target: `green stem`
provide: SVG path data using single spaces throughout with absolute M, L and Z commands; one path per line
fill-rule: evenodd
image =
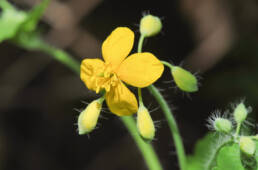
M 46 53 L 50 55 L 55 59 L 63 64 L 79 75 L 80 73 L 80 63 L 78 62 L 66 52 L 60 49 L 58 49 L 49 45 L 42 41 L 41 41 L 39 37 L 32 37 L 36 40 L 35 42 L 37 43 L 33 43 L 33 46 L 29 45 L 30 43 L 23 41 L 27 39 L 22 39 L 22 41 L 14 41 L 16 44 L 28 50 L 38 50 Z M 135 121 L 132 116 L 129 116 L 125 117 L 121 117 L 121 119 L 135 141 L 144 158 L 146 163 L 150 170 L 162 170 L 162 167 L 160 163 L 152 146 L 152 145 L 145 143 L 141 137 L 139 136 L 137 128 Z
M 237 126 L 236 131 L 234 135 L 234 139 L 236 140 L 239 135 L 241 127 L 241 123 L 237 123 Z
M 158 90 L 154 85 L 150 85 L 148 88 L 148 89 L 150 92 L 155 98 L 159 104 L 164 113 L 165 116 L 168 122 L 169 127 L 174 140 L 174 145 L 175 143 L 176 150 L 178 157 L 180 168 L 182 170 L 186 170 L 186 157 L 182 141 L 177 125 L 172 113 L 168 105 L 163 97 Z
M 122 121 L 127 128 L 137 145 L 140 149 L 143 156 L 149 169 L 150 170 L 162 170 L 162 167 L 156 154 L 151 145 L 145 142 L 140 136 L 138 132 L 138 130 L 136 126 L 135 121 L 132 116 L 122 116 L 124 117 L 120 117 Z
M 69 54 L 64 51 L 61 50 L 48 45 L 49 46 L 44 46 L 41 48 L 41 52 L 42 51 L 52 56 L 58 61 L 67 66 L 73 71 L 78 74 L 80 74 L 80 63 L 72 58 Z
M 139 39 L 138 46 L 138 50 L 137 48 L 138 53 L 141 53 L 142 52 L 142 48 L 145 36 L 144 34 L 141 34 Z M 141 88 L 138 88 L 138 93 L 139 105 L 143 105 L 142 95 L 141 90 Z
M 138 93 L 139 105 L 143 105 L 143 101 L 142 97 L 141 88 L 138 88 Z
M 152 94 L 155 98 L 159 104 L 164 113 L 166 118 L 168 122 L 169 127 L 174 140 L 175 145 L 180 167 L 181 170 L 186 170 L 186 157 L 183 144 L 182 141 L 177 125 L 172 113 L 168 105 L 163 97 L 154 85 L 150 85 L 148 88 L 148 89 Z M 145 36 L 146 35 L 141 34 L 138 45 L 138 52 L 140 52 L 142 51 L 142 47 Z M 138 93 L 140 105 L 142 103 L 141 90 L 142 89 L 138 88 Z M 173 65 L 165 61 L 162 61 L 163 64 L 171 68 L 172 70 Z
M 60 49 L 54 47 L 48 44 L 43 41 L 36 35 L 34 35 L 26 37 L 27 36 L 25 33 L 25 36 L 21 36 L 16 39 L 13 40 L 14 43 L 19 46 L 28 50 L 36 50 L 41 51 L 48 54 L 61 63 L 68 67 L 77 74 L 80 74 L 80 63 L 74 59 L 74 58 L 64 51 Z M 33 42 L 33 45 L 31 45 L 30 41 Z
M 170 64 L 170 63 L 165 61 L 161 61 L 163 64 L 171 69 L 175 68 L 174 67 L 174 65 Z
M 138 46 L 138 50 L 137 48 L 138 53 L 142 52 L 142 48 L 145 36 L 146 35 L 142 34 L 141 35 L 139 39 Z

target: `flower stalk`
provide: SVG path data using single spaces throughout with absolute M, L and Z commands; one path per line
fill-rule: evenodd
M 167 103 L 161 94 L 158 90 L 154 85 L 150 85 L 148 88 L 148 89 L 150 92 L 152 94 L 159 104 L 165 116 L 169 126 L 171 133 L 173 137 L 174 142 L 178 158 L 180 167 L 181 170 L 186 170 L 186 157 L 182 140 L 174 117 Z
M 165 116 L 167 121 L 175 144 L 176 150 L 178 157 L 180 168 L 182 170 L 186 170 L 186 157 L 182 140 L 174 117 L 172 112 L 167 103 L 161 94 L 158 90 L 154 85 L 149 85 L 148 88 L 149 92 L 152 94 L 159 104 Z M 138 46 L 138 52 L 142 52 L 143 40 L 144 42 L 145 35 L 143 34 L 140 35 Z M 141 90 L 142 89 L 138 88 L 138 93 L 140 105 L 142 103 L 142 99 Z M 172 67 L 172 65 L 164 61 L 162 61 L 163 64 L 168 66 Z
M 150 170 L 161 170 L 163 169 L 155 152 L 151 144 L 145 142 L 139 134 L 138 131 L 134 118 L 131 116 L 123 116 L 119 118 L 121 119 L 121 120 L 127 128 L 141 152 L 144 158 L 149 169 Z

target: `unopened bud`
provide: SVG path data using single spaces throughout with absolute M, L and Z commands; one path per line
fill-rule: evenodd
M 146 107 L 142 106 L 140 106 L 138 111 L 137 114 L 137 124 L 138 130 L 141 136 L 145 139 L 149 141 L 153 139 L 155 135 L 155 127 L 152 119 L 149 113 L 149 112 Z
M 145 36 L 148 37 L 149 37 L 153 36 L 157 34 L 161 31 L 162 27 L 162 25 L 161 20 L 157 17 L 149 14 L 149 15 L 144 16 L 141 20 L 140 23 L 140 33 Z
M 241 136 L 243 137 L 240 137 L 239 145 L 242 152 L 249 156 L 253 156 L 255 152 L 256 148 L 255 142 L 249 137 Z
M 244 104 L 241 102 L 241 103 L 237 105 L 235 109 L 233 115 L 234 113 L 234 118 L 237 123 L 241 123 L 246 119 L 248 112 L 248 111 Z
M 100 113 L 102 106 L 103 99 L 98 99 L 93 101 L 86 107 L 86 109 L 81 112 L 78 119 L 78 126 L 79 134 L 81 135 L 86 134 L 92 131 L 96 126 Z
M 231 121 L 227 120 L 229 119 L 221 118 L 216 118 L 214 121 L 213 125 L 215 130 L 219 132 L 228 133 L 232 130 L 232 125 Z
M 174 66 L 171 70 L 172 75 L 176 84 L 182 91 L 189 92 L 194 92 L 198 90 L 198 85 L 196 77 L 193 74 L 186 70 L 178 66 Z

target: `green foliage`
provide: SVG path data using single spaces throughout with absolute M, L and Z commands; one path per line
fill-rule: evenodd
M 26 19 L 27 18 L 26 13 L 19 11 L 18 11 L 13 8 L 12 8 L 4 3 L 3 4 L 4 0 L 1 4 L 0 2 L 0 7 L 3 8 L 2 15 L 1 13 L 0 20 L 0 42 L 5 41 L 3 40 L 9 39 L 15 36 L 19 29 L 21 25 Z
M 30 11 L 27 14 L 27 19 L 22 25 L 23 32 L 24 31 L 28 32 L 35 31 L 36 28 L 40 19 L 48 5 L 50 1 L 51 0 L 43 0 L 39 5 L 35 7 Z
M 0 16 L 0 28 L 1 26 L 0 33 L 0 42 L 4 41 L 5 40 L 12 39 L 20 35 L 18 34 L 23 34 L 26 32 L 30 32 L 35 31 L 38 22 L 49 2 L 49 0 L 43 0 L 41 4 L 40 4 L 30 11 L 28 12 L 20 11 L 14 8 L 11 4 L 4 0 L 0 0 L 0 7 L 2 10 L 2 12 Z
M 213 170 L 245 170 L 241 163 L 240 154 L 240 150 L 238 144 L 231 144 L 233 145 L 228 145 L 223 147 L 218 153 L 216 161 L 216 168 L 213 168 Z
M 188 164 L 187 169 L 190 170 L 208 170 L 212 167 L 216 165 L 216 161 L 215 160 L 218 150 L 220 150 L 220 148 L 231 141 L 231 138 L 228 137 L 217 133 L 210 133 L 207 135 L 202 139 L 198 141 L 195 147 L 194 154 L 190 156 L 188 156 L 188 160 L 187 164 Z

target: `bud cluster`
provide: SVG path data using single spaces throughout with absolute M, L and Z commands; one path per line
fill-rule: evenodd
M 245 122 L 248 115 L 251 109 L 246 107 L 243 102 L 240 102 L 240 103 L 236 105 L 233 111 L 232 115 L 232 119 L 229 119 L 224 116 L 225 117 L 222 117 L 218 114 L 213 116 L 208 120 L 210 124 L 208 125 L 210 126 L 217 132 L 218 132 L 230 135 L 232 137 L 232 141 L 233 141 L 239 144 L 239 149 L 240 147 L 241 152 L 250 157 L 254 156 L 256 149 L 256 145 L 254 141 L 254 140 L 258 140 L 258 136 L 257 135 L 253 136 L 248 136 L 240 135 L 241 127 L 241 125 Z M 234 130 L 233 131 L 234 127 L 232 122 L 236 122 L 236 129 Z M 232 131 L 233 132 L 235 133 L 233 135 Z

